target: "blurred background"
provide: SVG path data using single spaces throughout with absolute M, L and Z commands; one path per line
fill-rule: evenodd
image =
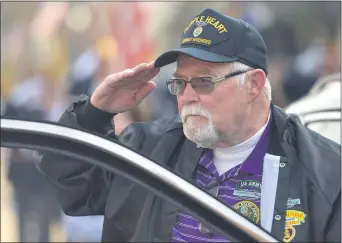
M 210 7 L 234 17 L 241 18 L 256 27 L 264 38 L 268 49 L 269 65 L 269 79 L 272 85 L 273 103 L 284 108 L 306 95 L 318 79 L 341 71 L 341 2 L 189 2 L 1 2 L 1 114 L 24 119 L 56 121 L 70 102 L 81 94 L 90 95 L 94 89 L 108 74 L 132 67 L 140 63 L 153 61 L 160 53 L 179 46 L 180 35 L 193 17 L 205 8 Z M 101 217 L 89 218 L 70 218 L 62 214 L 49 187 L 43 183 L 43 179 L 35 169 L 30 156 L 26 157 L 25 150 L 2 150 L 1 157 L 1 242 L 18 241 L 97 241 L 101 232 Z M 175 98 L 169 94 L 164 83 L 171 75 L 174 65 L 165 66 L 156 78 L 157 89 L 134 111 L 116 116 L 116 133 L 120 133 L 125 126 L 134 121 L 152 120 L 162 116 L 171 116 L 177 113 Z M 77 227 L 81 222 L 92 229 L 83 234 Z M 32 219 L 41 222 L 36 228 L 32 229 Z M 29 206 L 33 193 L 35 197 Z M 36 230 L 37 234 L 32 234 L 32 230 Z

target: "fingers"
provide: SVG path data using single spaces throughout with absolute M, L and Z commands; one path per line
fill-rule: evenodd
M 149 81 L 155 77 L 159 72 L 161 70 L 157 69 L 152 69 L 154 70 L 147 70 L 134 77 L 135 78 L 141 83 L 145 83 Z
M 143 63 L 138 65 L 132 69 L 133 73 L 138 73 L 152 68 L 146 63 Z
M 134 77 L 141 74 L 146 73 L 144 74 L 150 73 L 159 72 L 160 68 L 155 68 L 154 66 L 154 62 L 150 62 L 152 63 L 143 63 L 137 66 L 132 69 L 128 69 L 126 73 L 127 75 L 128 76 L 123 75 L 127 78 L 132 77 Z
M 132 71 L 139 70 L 146 70 L 157 69 L 161 69 L 159 68 L 155 68 L 154 65 L 154 61 L 149 63 L 144 63 L 140 64 L 132 69 L 134 70 Z
M 121 72 L 107 76 L 106 80 L 109 80 L 106 82 L 112 83 L 116 83 L 120 82 L 121 83 L 117 86 L 122 86 L 131 85 L 135 83 L 145 83 L 149 81 L 153 78 L 159 73 L 160 69 L 161 68 L 154 68 L 154 62 L 148 63 L 150 64 L 143 63 L 137 66 L 132 69 L 127 69 Z
M 160 69 L 158 68 L 145 68 L 147 66 L 140 65 L 139 65 L 135 71 L 131 72 L 123 79 L 118 82 L 117 86 L 124 87 L 128 89 L 133 88 L 140 87 L 149 81 L 150 81 L 159 73 Z M 141 68 L 143 66 L 145 69 Z
M 160 70 L 160 68 L 155 68 L 154 66 L 154 62 L 152 62 L 148 64 L 144 63 L 139 65 L 132 69 L 132 72 L 128 72 L 127 77 L 128 78 L 136 79 L 138 81 L 142 82 L 146 82 L 150 80 L 158 74 Z
M 139 103 L 146 97 L 155 89 L 156 85 L 153 81 L 149 81 L 143 85 L 136 93 L 135 96 L 135 100 L 139 102 Z

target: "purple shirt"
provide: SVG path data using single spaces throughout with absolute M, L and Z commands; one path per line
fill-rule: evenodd
M 263 166 L 264 157 L 268 149 L 270 124 L 270 120 L 265 130 L 256 146 L 252 152 L 244 162 L 234 167 L 220 176 L 217 171 L 213 159 L 213 151 L 208 149 L 204 150 L 202 156 L 196 169 L 195 176 L 197 186 L 208 192 L 219 199 L 223 203 L 231 207 L 250 220 L 259 225 L 260 225 L 260 206 Z M 191 216 L 185 213 L 178 213 L 176 220 L 176 224 L 173 229 L 170 242 L 230 242 L 218 234 L 210 227 L 203 224 Z

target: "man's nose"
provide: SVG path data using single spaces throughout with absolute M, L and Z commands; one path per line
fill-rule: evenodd
M 198 95 L 192 87 L 190 83 L 187 83 L 187 84 L 182 95 L 181 94 L 179 98 L 186 102 L 195 102 L 199 100 L 199 96 Z

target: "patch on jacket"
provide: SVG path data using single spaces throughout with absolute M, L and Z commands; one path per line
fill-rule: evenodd
M 294 226 L 300 225 L 304 223 L 305 223 L 305 219 L 306 215 L 304 212 L 296 210 L 287 210 L 286 213 L 286 224 L 288 224 Z
M 301 203 L 300 198 L 295 199 L 289 198 L 288 197 L 287 206 L 288 210 L 289 208 L 293 208 L 294 206 L 302 204 Z
M 283 241 L 286 242 L 291 242 L 295 236 L 296 234 L 296 230 L 292 225 L 286 224 L 285 227 L 285 229 Z
M 242 201 L 238 203 L 237 203 L 233 206 L 233 210 L 234 209 L 242 215 L 246 217 L 251 220 L 257 224 L 259 223 L 260 217 L 260 210 L 257 205 L 252 202 L 248 201 Z

